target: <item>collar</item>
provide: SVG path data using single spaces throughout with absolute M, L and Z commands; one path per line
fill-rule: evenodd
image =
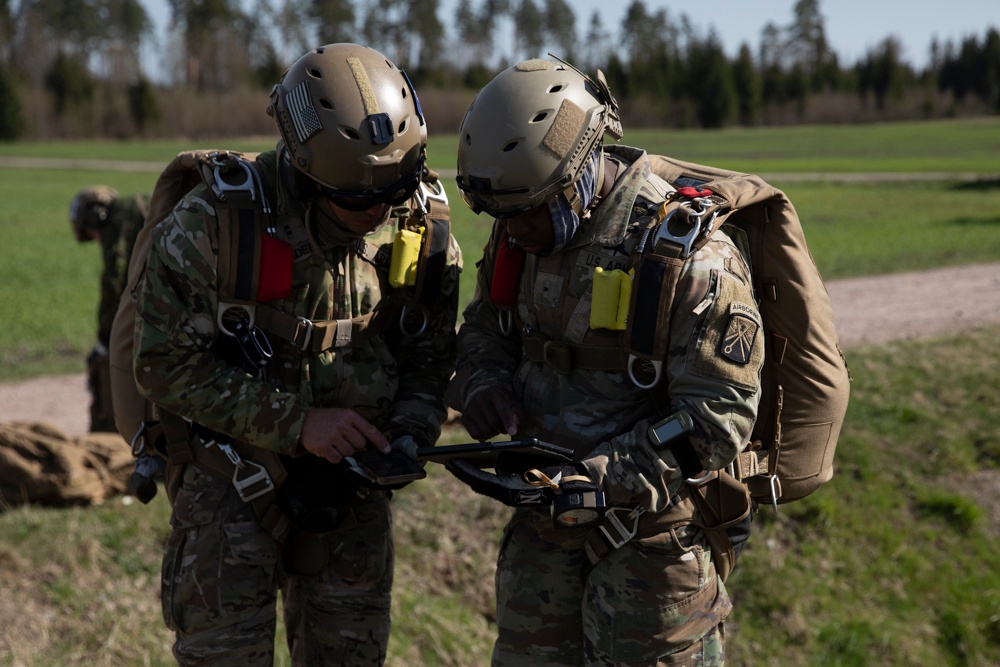
M 593 243 L 608 247 L 615 247 L 624 240 L 633 214 L 633 205 L 638 195 L 652 174 L 647 153 L 642 149 L 619 145 L 605 145 L 604 150 L 611 159 L 615 159 L 621 165 L 614 184 L 609 192 L 596 206 L 591 208 L 589 217 L 584 220 L 583 227 L 568 247 L 576 247 Z

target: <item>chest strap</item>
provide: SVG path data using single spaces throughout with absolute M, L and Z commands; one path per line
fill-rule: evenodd
M 291 343 L 301 350 L 316 354 L 336 348 L 359 345 L 365 340 L 383 330 L 385 322 L 389 321 L 382 308 L 367 314 L 351 319 L 329 320 L 314 321 L 292 315 L 272 307 L 265 303 L 256 304 L 256 324 L 267 332 Z
M 550 341 L 540 336 L 532 335 L 522 335 L 524 356 L 534 362 L 546 363 L 559 373 L 569 374 L 576 369 L 611 371 L 625 371 L 627 356 L 622 348 L 587 346 L 562 342 Z

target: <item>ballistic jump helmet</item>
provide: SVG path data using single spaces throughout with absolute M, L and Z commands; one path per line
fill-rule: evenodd
M 99 185 L 85 188 L 79 192 L 70 203 L 69 217 L 76 240 L 81 243 L 92 240 L 90 232 L 94 231 L 99 232 L 107 223 L 111 206 L 118 196 L 117 191 L 109 186 Z
M 617 103 L 610 91 L 603 73 L 599 71 L 595 81 L 565 61 L 533 59 L 521 62 L 503 71 L 477 94 L 460 125 L 457 161 L 457 184 L 467 205 L 476 213 L 486 212 L 495 217 L 509 217 L 533 208 L 557 194 L 564 193 L 578 215 L 583 212 L 572 186 L 583 174 L 606 133 L 618 140 L 623 136 Z
M 427 130 L 418 99 L 406 74 L 379 52 L 365 46 L 343 43 L 319 47 L 302 56 L 285 73 L 280 83 L 273 87 L 267 112 L 275 118 L 291 165 L 319 185 L 323 194 L 329 197 L 356 198 L 373 203 L 399 204 L 407 200 L 417 188 L 424 167 Z

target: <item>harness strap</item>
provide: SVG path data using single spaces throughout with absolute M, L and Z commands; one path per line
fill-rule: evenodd
M 584 550 L 592 566 L 631 540 L 649 537 L 683 526 L 694 525 L 702 530 L 712 552 L 713 563 L 721 580 L 725 581 L 735 565 L 735 553 L 727 530 L 740 523 L 746 518 L 751 510 L 750 496 L 746 486 L 725 472 L 716 471 L 699 484 L 686 484 L 689 492 L 677 497 L 676 502 L 667 509 L 657 514 L 644 513 L 639 516 L 632 535 L 621 535 L 622 539 L 613 545 L 606 536 L 610 533 L 621 534 L 621 530 L 612 526 L 616 518 L 610 512 L 606 514 L 604 524 L 588 532 L 584 542 Z
M 435 197 L 426 197 L 427 212 L 424 218 L 425 232 L 419 255 L 415 288 L 415 301 L 417 306 L 426 308 L 432 306 L 439 297 L 447 264 L 447 252 L 450 241 L 450 209 L 446 203 Z
M 620 529 L 615 526 L 615 521 L 619 521 L 611 511 L 607 513 L 603 524 L 588 532 L 584 541 L 584 549 L 591 566 L 595 565 L 613 551 L 634 539 L 644 539 L 677 528 L 692 524 L 695 510 L 694 500 L 689 496 L 679 497 L 675 503 L 662 512 L 656 514 L 646 513 L 639 514 L 634 532 L 630 535 L 621 535 L 621 539 L 616 546 L 609 542 L 607 534 L 621 534 Z
M 524 356 L 534 362 L 546 363 L 559 373 L 568 374 L 575 369 L 614 371 L 624 371 L 626 367 L 626 353 L 622 348 L 588 346 L 547 340 L 543 337 L 531 334 L 522 334 Z
M 290 342 L 303 351 L 308 351 L 316 354 L 336 348 L 359 345 L 365 339 L 380 332 L 389 318 L 380 315 L 384 309 L 379 309 L 353 319 L 330 320 L 314 321 L 292 315 L 272 307 L 264 302 L 256 305 L 256 324 L 269 333 Z

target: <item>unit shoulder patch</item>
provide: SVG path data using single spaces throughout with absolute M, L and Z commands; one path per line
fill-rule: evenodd
M 731 361 L 741 364 L 747 364 L 751 361 L 754 342 L 758 331 L 758 326 L 756 322 L 745 314 L 736 313 L 731 311 L 728 323 L 720 345 L 720 353 Z
M 713 270 L 713 287 L 714 297 L 710 306 L 698 315 L 701 322 L 698 329 L 696 343 L 690 357 L 692 371 L 699 375 L 722 380 L 747 389 L 755 389 L 758 385 L 760 367 L 763 361 L 764 350 L 760 315 L 753 303 L 753 296 L 748 286 L 734 276 L 723 271 Z

